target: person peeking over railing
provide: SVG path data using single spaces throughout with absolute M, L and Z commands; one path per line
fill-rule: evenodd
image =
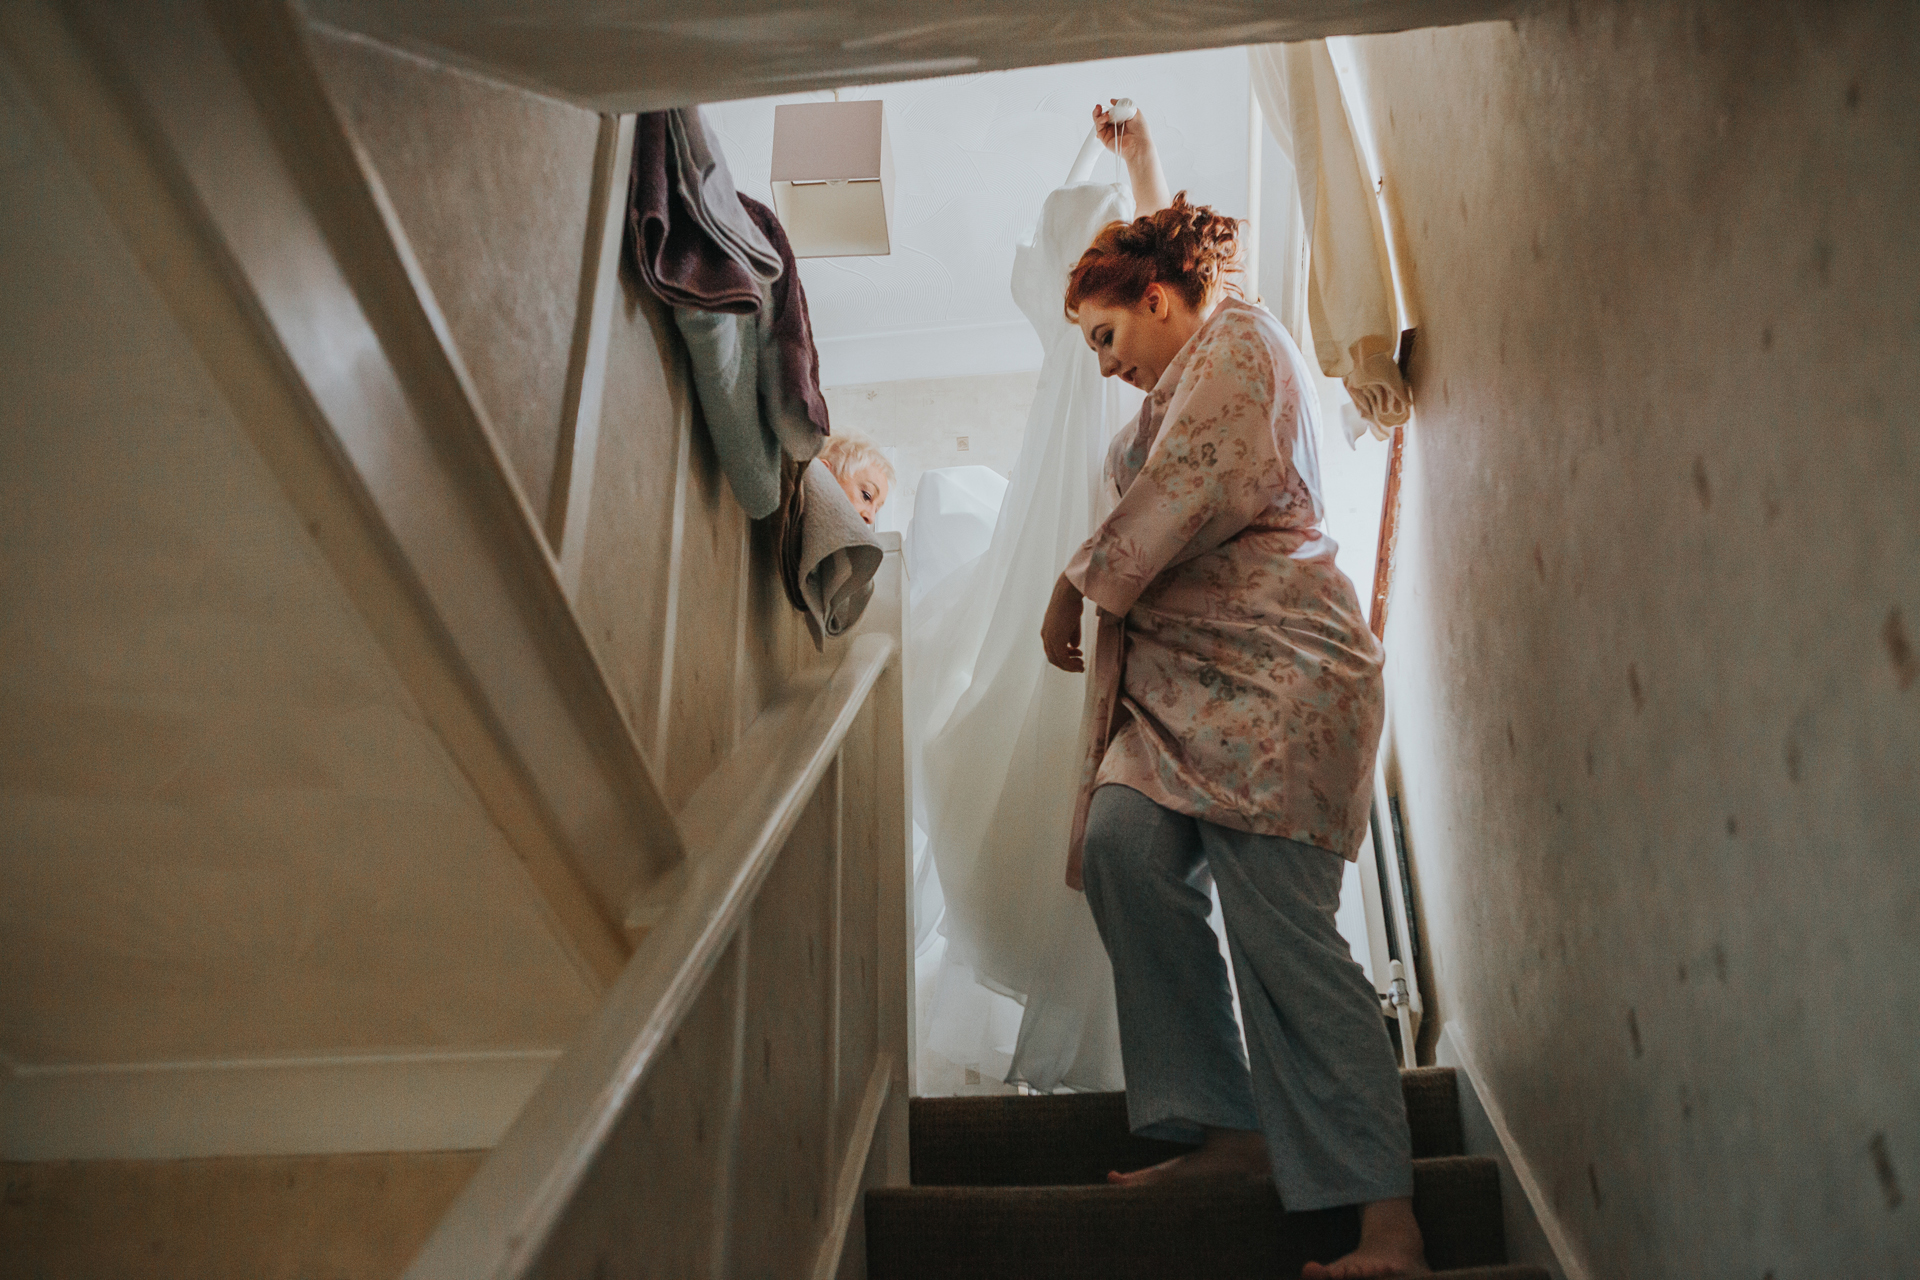
M 896 479 L 893 467 L 872 442 L 858 435 L 842 434 L 830 437 L 818 456 L 839 482 L 853 506 L 868 526 L 874 525 Z

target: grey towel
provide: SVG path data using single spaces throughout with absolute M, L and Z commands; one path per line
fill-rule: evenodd
M 825 638 L 841 636 L 856 624 L 874 592 L 873 580 L 885 555 L 870 527 L 858 515 L 830 469 L 817 460 L 806 464 L 800 479 L 797 575 L 809 630 L 818 649 Z
M 675 307 L 674 321 L 688 347 L 690 370 L 702 416 L 721 467 L 740 506 L 755 520 L 771 515 L 780 503 L 780 442 L 762 412 L 761 318 L 771 308 L 761 285 L 763 304 L 757 314 L 740 314 Z
M 783 230 L 770 208 L 739 196 L 743 209 L 762 228 L 788 269 L 780 280 L 760 286 L 761 306 L 752 315 L 676 307 L 673 318 L 689 348 L 691 370 L 704 419 L 722 468 L 741 507 L 756 520 L 770 515 L 780 503 L 780 453 L 804 462 L 816 456 L 828 437 L 828 412 L 818 386 L 818 355 L 812 338 L 805 297 Z

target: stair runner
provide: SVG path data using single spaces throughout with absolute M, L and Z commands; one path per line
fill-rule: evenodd
M 865 1203 L 869 1280 L 1256 1280 L 1291 1280 L 1307 1260 L 1330 1261 L 1353 1249 L 1359 1230 L 1355 1208 L 1293 1213 L 1283 1209 L 1270 1182 L 1123 1189 L 1105 1184 L 1107 1171 L 1138 1169 L 1186 1149 L 1129 1135 L 1123 1093 L 1057 1096 L 920 1098 L 910 1104 L 911 1187 L 870 1190 Z M 1458 1280 L 1549 1280 L 1544 1270 L 1507 1265 L 1497 1166 L 1491 1158 L 1466 1156 L 1453 1070 L 1424 1068 L 1402 1072 L 1415 1156 L 1415 1207 L 1432 1267 Z

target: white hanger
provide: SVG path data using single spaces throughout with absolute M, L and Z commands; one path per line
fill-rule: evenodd
M 1097 123 L 1090 131 L 1073 163 L 1066 181 L 1066 185 L 1085 183 L 1091 179 L 1096 164 L 1102 150 Z M 1117 125 L 1133 118 L 1137 113 L 1137 109 L 1130 98 L 1120 98 L 1109 111 L 1109 120 Z

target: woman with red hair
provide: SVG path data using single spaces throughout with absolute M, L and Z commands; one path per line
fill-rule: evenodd
M 1079 634 L 1083 597 L 1098 605 L 1094 716 L 1067 876 L 1084 889 L 1113 966 L 1131 1127 L 1137 1134 L 1198 1143 L 1194 1152 L 1114 1181 L 1144 1183 L 1191 1177 L 1270 1174 L 1289 1211 L 1359 1205 L 1359 1247 L 1307 1277 L 1424 1274 L 1423 1242 L 1413 1215 L 1410 1139 L 1401 1087 L 1376 995 L 1333 923 L 1346 860 L 1356 857 L 1367 825 L 1373 763 L 1383 720 L 1382 654 L 1324 529 L 1310 371 L 1294 342 L 1267 310 L 1239 296 L 1239 231 L 1233 220 L 1167 192 L 1140 116 L 1116 131 L 1096 107 L 1103 135 L 1128 163 L 1142 216 L 1104 228 L 1070 274 L 1064 307 L 1100 360 L 1102 370 L 1148 393 L 1137 424 L 1114 438 L 1105 467 L 1117 504 L 1058 579 L 1041 632 L 1049 662 L 1069 672 L 1085 669 Z M 1218 887 L 1244 1019 L 1244 1054 L 1225 968 L 1209 925 L 1208 877 Z

